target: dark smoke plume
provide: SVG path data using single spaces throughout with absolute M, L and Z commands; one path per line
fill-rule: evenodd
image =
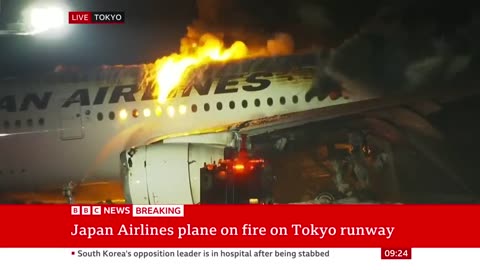
M 289 34 L 295 41 L 297 48 L 304 49 L 315 47 L 335 47 L 347 37 L 358 31 L 359 27 L 376 13 L 380 0 L 364 0 L 360 1 L 342 0 L 297 0 L 279 1 L 235 0 L 197 0 L 198 18 L 192 26 L 208 32 L 222 32 L 226 38 L 243 39 L 247 37 L 248 41 L 255 38 L 261 40 L 280 32 Z
M 333 51 L 329 58 L 326 73 L 342 84 L 350 95 L 382 96 L 394 93 L 400 93 L 413 92 L 440 87 L 459 79 L 472 79 L 473 72 L 478 69 L 479 39 L 479 13 L 467 6 L 455 6 L 451 3 L 447 6 L 442 7 L 434 3 L 410 3 L 405 6 L 392 6 L 381 9 L 375 18 L 360 31 Z
M 198 40 L 200 36 L 207 33 L 212 34 L 221 39 L 228 45 L 235 41 L 239 40 L 245 43 L 250 50 L 257 51 L 264 50 L 265 52 L 259 54 L 270 55 L 280 55 L 292 53 L 294 50 L 294 42 L 290 35 L 283 33 L 266 33 L 259 27 L 260 23 L 255 15 L 251 15 L 246 8 L 247 1 L 221 0 L 197 0 L 198 17 L 188 28 L 187 34 L 185 40 Z
M 193 28 L 201 32 L 221 33 L 225 41 L 234 40 L 244 40 L 249 47 L 268 45 L 270 39 L 282 37 L 274 43 L 278 54 L 287 54 L 293 51 L 318 50 L 319 68 L 316 85 L 318 97 L 325 98 L 330 92 L 343 88 L 347 95 L 377 96 L 392 93 L 401 93 L 412 92 L 443 85 L 447 82 L 466 76 L 475 68 L 480 43 L 478 37 L 480 32 L 478 12 L 468 4 L 457 2 L 441 3 L 437 1 L 420 0 L 416 1 L 386 1 L 308 0 L 273 2 L 222 0 L 197 0 L 199 19 L 192 24 Z

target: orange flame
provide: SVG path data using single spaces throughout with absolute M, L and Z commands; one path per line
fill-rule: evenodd
M 200 38 L 199 43 L 183 44 L 179 53 L 175 53 L 158 59 L 154 64 L 156 86 L 156 90 L 158 95 L 158 101 L 162 103 L 165 102 L 170 92 L 184 79 L 184 75 L 188 68 L 210 62 L 233 60 L 248 57 L 248 48 L 243 42 L 239 41 L 234 42 L 230 47 L 226 48 L 222 40 L 210 34 L 205 34 Z
M 222 39 L 212 34 L 208 34 L 199 35 L 194 29 L 189 27 L 186 38 L 182 39 L 179 53 L 174 53 L 156 60 L 154 64 L 149 66 L 147 71 L 148 81 L 154 81 L 155 92 L 159 102 L 164 103 L 167 99 L 171 91 L 185 79 L 186 72 L 189 68 L 205 64 L 211 62 L 222 62 L 250 57 L 284 54 L 291 53 L 293 45 L 291 40 L 287 39 L 285 43 L 285 35 L 281 36 L 278 35 L 274 40 L 269 40 L 265 48 L 262 48 L 253 50 L 248 48 L 244 42 L 240 41 L 233 42 L 231 46 L 226 47 Z

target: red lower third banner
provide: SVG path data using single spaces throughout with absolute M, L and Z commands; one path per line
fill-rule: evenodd
M 243 247 L 247 248 L 288 247 L 292 248 L 323 247 L 375 247 L 387 249 L 398 249 L 425 247 L 480 247 L 480 220 L 474 216 L 480 212 L 480 205 L 224 205 L 159 205 L 155 206 L 121 205 L 14 205 L 0 207 L 1 220 L 0 227 L 0 247 L 73 247 L 77 248 L 112 247 L 203 247 Z

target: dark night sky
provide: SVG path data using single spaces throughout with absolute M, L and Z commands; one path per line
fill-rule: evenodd
M 126 11 L 127 24 L 121 25 L 68 25 L 69 35 L 63 38 L 54 38 L 15 36 L 0 36 L 0 76 L 14 76 L 19 73 L 40 72 L 53 69 L 57 64 L 76 65 L 126 64 L 150 62 L 163 55 L 177 51 L 180 39 L 186 33 L 186 27 L 198 18 L 199 11 L 195 0 L 160 1 L 156 0 L 143 0 L 139 1 L 129 0 L 59 0 L 54 2 L 67 3 L 70 10 L 105 11 L 109 10 Z M 319 1 L 286 1 L 279 5 L 272 6 L 272 1 L 199 0 L 199 4 L 203 6 L 204 19 L 211 25 L 219 26 L 227 32 L 229 26 L 249 28 L 267 35 L 279 31 L 296 32 L 300 41 L 305 36 L 313 36 L 308 33 L 309 26 L 317 34 L 318 30 L 309 23 L 301 22 L 297 11 L 299 3 L 314 4 Z M 351 27 L 350 22 L 374 14 L 377 1 L 367 1 L 360 5 L 356 4 L 339 13 L 338 10 L 341 5 L 332 1 L 324 1 L 330 9 L 329 16 L 335 17 L 337 26 Z M 0 15 L 0 22 L 12 21 L 19 16 L 20 11 L 34 1 L 30 0 L 2 0 L 2 9 Z M 357 1 L 342 1 L 353 3 Z
M 126 11 L 127 24 L 121 25 L 68 25 L 68 36 L 55 38 L 18 36 L 0 36 L 0 61 L 2 65 L 0 72 L 4 74 L 15 74 L 19 72 L 40 71 L 51 68 L 57 64 L 80 65 L 123 64 L 149 62 L 162 55 L 177 50 L 180 38 L 184 35 L 186 26 L 191 22 L 196 13 L 195 2 L 190 0 L 171 1 L 167 4 L 157 4 L 164 1 L 153 1 L 147 0 L 139 1 L 111 0 L 83 0 L 81 1 L 69 1 L 70 10 L 105 11 L 109 10 Z M 15 12 L 3 10 L 2 14 L 12 16 Z M 22 6 L 19 2 L 28 2 L 15 0 L 15 5 Z
M 51 70 L 58 64 L 75 65 L 129 64 L 151 62 L 164 55 L 178 50 L 180 38 L 185 35 L 187 26 L 199 19 L 215 29 L 228 33 L 240 27 L 244 32 L 255 32 L 265 36 L 278 32 L 286 32 L 293 36 L 297 48 L 307 47 L 319 43 L 327 47 L 336 46 L 345 38 L 353 34 L 386 3 L 405 3 L 409 1 L 351 0 L 289 0 L 285 1 L 231 0 L 176 0 L 170 1 L 148 0 L 53 0 L 48 2 L 67 3 L 69 10 L 106 11 L 111 10 L 126 11 L 126 25 L 68 25 L 69 35 L 62 38 L 55 38 L 15 36 L 0 36 L 0 77 Z M 0 23 L 14 20 L 22 9 L 35 1 L 31 0 L 0 0 L 2 5 L 0 13 Z M 454 6 L 451 2 L 438 9 L 437 1 L 423 1 L 425 6 L 435 13 L 441 14 L 450 21 L 467 17 L 461 12 L 454 13 L 450 10 L 454 7 L 470 8 L 458 4 Z M 426 13 L 421 9 L 414 12 L 408 12 L 404 16 L 406 21 L 413 21 L 423 18 Z M 43 3 L 49 0 L 36 1 Z M 411 1 L 416 4 L 420 1 Z

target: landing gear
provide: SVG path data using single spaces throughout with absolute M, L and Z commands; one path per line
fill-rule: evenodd
M 73 204 L 74 201 L 73 196 L 73 190 L 74 186 L 73 182 L 69 182 L 68 184 L 64 185 L 63 192 L 63 194 L 68 204 Z

